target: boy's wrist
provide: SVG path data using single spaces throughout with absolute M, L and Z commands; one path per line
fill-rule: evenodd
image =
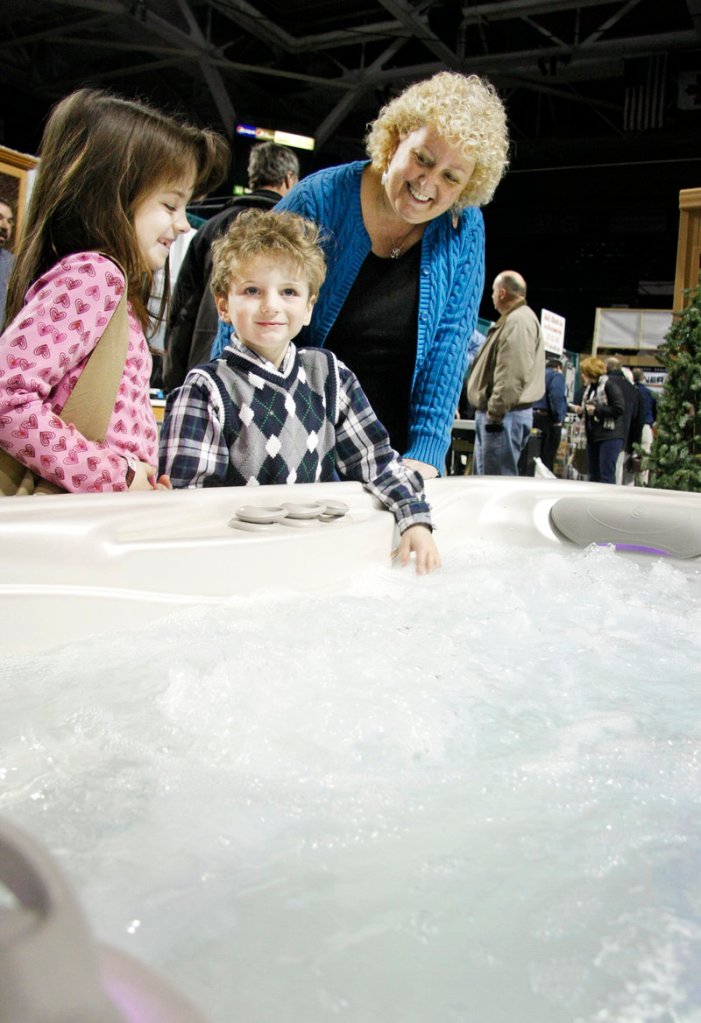
M 408 510 L 406 515 L 397 518 L 397 525 L 401 536 L 408 529 L 418 525 L 423 526 L 431 532 L 435 532 L 435 525 L 432 520 L 428 510 L 419 510 L 412 512 Z

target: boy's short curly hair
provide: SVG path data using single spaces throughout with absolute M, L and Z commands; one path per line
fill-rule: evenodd
M 326 262 L 320 243 L 320 232 L 315 224 L 294 213 L 250 209 L 243 212 L 231 222 L 227 231 L 212 244 L 213 266 L 210 286 L 215 297 L 226 297 L 230 289 L 232 279 L 238 267 L 262 256 L 283 259 L 292 264 L 308 283 L 311 297 L 316 297 L 326 276 Z
M 440 72 L 432 77 L 412 85 L 385 106 L 370 126 L 366 139 L 366 148 L 374 167 L 381 172 L 386 169 L 399 142 L 409 134 L 425 126 L 431 126 L 444 138 L 476 162 L 470 179 L 455 205 L 459 208 L 483 205 L 490 201 L 508 163 L 508 133 L 505 109 L 494 87 L 476 75 L 467 76 L 454 72 Z

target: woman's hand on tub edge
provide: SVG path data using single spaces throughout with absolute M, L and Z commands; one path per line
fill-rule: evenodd
M 403 458 L 403 462 L 407 467 L 420 473 L 423 479 L 427 479 L 436 478 L 438 475 L 438 471 L 433 465 L 410 458 Z
M 399 558 L 401 566 L 406 566 L 409 562 L 412 551 L 416 554 L 416 574 L 427 574 L 441 565 L 441 559 L 430 529 L 423 525 L 416 525 L 408 528 L 402 533 L 398 547 L 391 554 L 392 559 Z

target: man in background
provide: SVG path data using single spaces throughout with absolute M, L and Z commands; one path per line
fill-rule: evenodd
M 641 405 L 641 411 L 643 422 L 641 436 L 641 445 L 643 452 L 649 453 L 651 449 L 653 440 L 653 428 L 656 418 L 657 399 L 653 393 L 645 384 L 645 374 L 643 368 L 637 367 L 633 371 L 633 379 L 638 392 Z M 645 471 L 640 474 L 640 481 L 643 485 L 647 485 L 649 477 L 649 472 Z
M 516 271 L 503 271 L 495 278 L 492 291 L 493 303 L 500 317 L 489 330 L 486 341 L 477 355 L 468 379 L 468 400 L 475 408 L 475 448 L 473 471 L 474 475 L 518 475 L 518 459 L 530 436 L 533 418 L 532 404 L 544 394 L 545 368 L 544 343 L 539 321 L 526 302 L 526 281 Z
M 234 198 L 228 206 L 205 223 L 190 242 L 178 276 L 173 296 L 165 345 L 163 369 L 164 388 L 170 391 L 182 384 L 189 368 L 209 361 L 211 348 L 218 326 L 218 314 L 209 287 L 212 265 L 211 246 L 214 239 L 225 232 L 233 220 L 246 208 L 270 209 L 299 181 L 299 162 L 291 148 L 265 141 L 252 147 L 248 165 L 248 181 L 251 193 Z
M 8 199 L 0 194 L 0 330 L 4 328 L 6 295 L 8 282 L 15 256 L 6 248 L 11 238 L 14 225 L 14 207 Z
M 565 386 L 565 381 L 560 360 L 555 358 L 547 359 L 545 373 L 545 394 L 533 403 L 533 428 L 539 430 L 541 435 L 540 458 L 544 465 L 553 473 L 555 460 L 560 443 L 562 426 L 568 411 L 568 405 Z
M 616 466 L 616 485 L 635 486 L 635 470 L 632 466 L 631 457 L 634 453 L 634 445 L 640 443 L 642 434 L 642 405 L 638 391 L 633 382 L 632 374 L 628 367 L 623 367 L 621 362 L 615 355 L 606 359 L 606 371 L 609 380 L 617 386 L 622 395 L 624 403 L 623 423 L 624 431 L 624 447 L 618 458 Z
M 636 367 L 633 371 L 633 379 L 641 401 L 643 422 L 642 437 L 642 446 L 645 451 L 649 451 L 653 437 L 653 428 L 656 418 L 657 399 L 653 393 L 645 384 L 645 374 L 642 368 Z

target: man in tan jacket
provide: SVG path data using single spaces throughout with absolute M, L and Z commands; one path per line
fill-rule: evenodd
M 492 291 L 493 303 L 500 317 L 489 330 L 486 341 L 476 357 L 468 379 L 468 400 L 475 408 L 476 439 L 473 468 L 474 475 L 518 475 L 519 457 L 529 438 L 532 426 L 532 403 L 544 395 L 545 357 L 543 337 L 538 319 L 526 303 L 526 282 L 521 275 L 513 271 L 503 271 L 495 279 Z

